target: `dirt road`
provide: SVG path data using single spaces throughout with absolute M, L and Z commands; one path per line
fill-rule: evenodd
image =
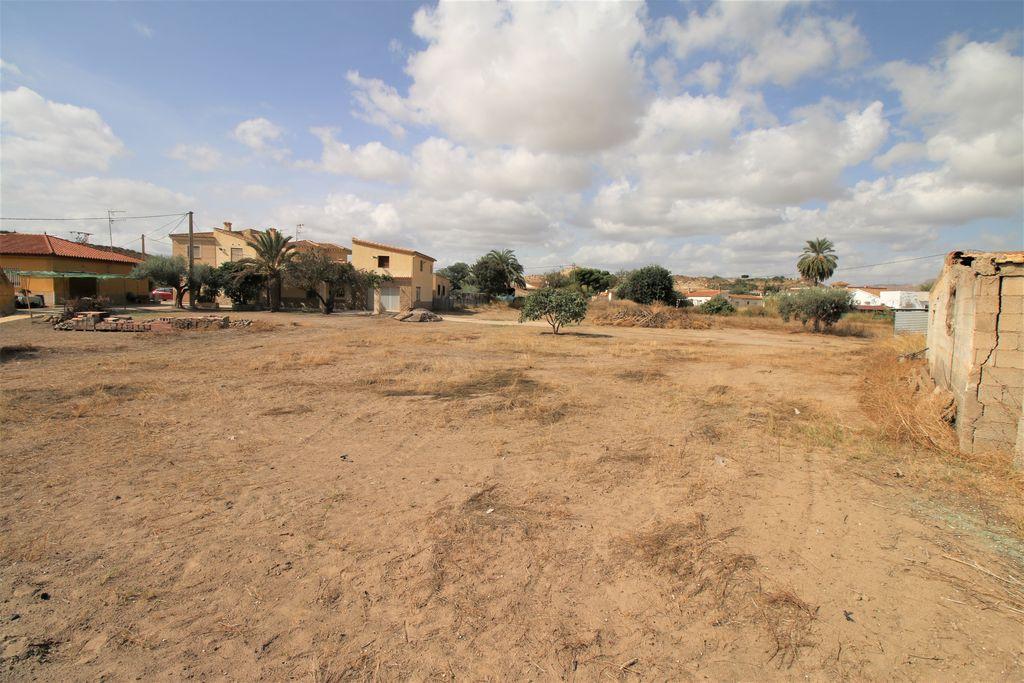
M 0 364 L 0 639 L 0 675 L 7 679 L 475 679 L 794 679 L 1020 680 L 1024 675 L 1023 544 L 983 506 L 913 487 L 893 463 L 910 456 L 877 440 L 857 401 L 866 340 L 735 330 L 582 329 L 583 335 L 544 336 L 538 328 L 445 323 L 413 325 L 378 319 L 279 316 L 275 327 L 161 335 L 59 333 L 24 321 L 3 326 L 0 343 L 38 346 Z

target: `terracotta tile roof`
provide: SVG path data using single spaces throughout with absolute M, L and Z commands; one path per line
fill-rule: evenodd
M 380 243 L 378 243 L 353 237 L 352 240 L 353 245 L 357 245 L 411 255 L 417 256 L 433 262 L 437 260 L 420 252 L 406 248 L 396 247 Z
M 685 295 L 689 297 L 713 297 L 718 295 L 725 294 L 724 290 L 702 289 L 704 290 L 696 290 L 685 292 Z
M 90 245 L 75 242 L 44 234 L 10 233 L 0 234 L 0 254 L 11 255 L 44 255 L 133 264 L 140 263 L 140 259 L 114 252 L 99 249 Z
M 312 248 L 333 249 L 343 250 L 348 253 L 352 253 L 350 249 L 346 247 L 328 242 L 317 242 L 310 240 L 300 240 L 292 242 L 298 249 Z

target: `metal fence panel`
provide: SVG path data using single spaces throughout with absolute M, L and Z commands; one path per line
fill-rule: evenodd
M 929 313 L 927 309 L 894 309 L 894 335 L 918 333 L 927 334 L 928 318 Z

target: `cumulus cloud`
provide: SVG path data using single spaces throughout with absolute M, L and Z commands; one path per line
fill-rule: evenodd
M 151 27 L 140 21 L 133 22 L 133 27 L 137 34 L 147 39 L 151 39 L 154 35 L 154 31 Z
M 222 162 L 222 155 L 218 150 L 208 145 L 200 144 L 194 145 L 179 143 L 168 152 L 167 156 L 172 159 L 184 162 L 194 170 L 209 172 L 219 167 Z
M 420 9 L 414 18 L 413 31 L 429 45 L 409 57 L 406 70 L 412 81 L 407 98 L 381 82 L 350 73 L 349 80 L 359 89 L 356 98 L 364 118 L 396 129 L 406 122 L 431 122 L 455 140 L 482 145 L 514 145 L 537 151 L 579 152 L 604 149 L 631 139 L 644 106 L 643 60 L 638 48 L 645 38 L 641 4 L 593 3 L 442 3 L 438 7 Z
M 340 175 L 346 175 L 367 180 L 375 180 L 394 183 L 404 180 L 409 171 L 409 163 L 405 156 L 375 141 L 359 146 L 353 147 L 336 139 L 334 129 L 323 127 L 314 127 L 309 131 L 320 140 L 323 146 L 321 159 L 319 163 L 300 162 L 301 166 L 309 167 Z
M 929 137 L 924 144 L 928 159 L 947 166 L 952 179 L 990 183 L 1008 187 L 1020 187 L 1024 182 L 1024 61 L 1003 43 L 952 42 L 941 59 L 927 66 L 892 61 L 881 68 L 881 75 L 894 90 L 898 91 L 909 123 L 920 125 Z
M 124 153 L 124 145 L 98 113 L 92 109 L 50 101 L 23 85 L 15 90 L 2 92 L 3 107 L 0 116 L 4 141 L 1 152 L 4 174 L 48 170 L 107 170 L 113 159 Z
M 449 197 L 475 190 L 498 198 L 523 199 L 532 195 L 583 191 L 591 183 L 591 166 L 586 158 L 545 153 L 534 153 L 522 148 L 489 148 L 475 151 L 442 138 L 430 138 L 416 147 L 413 153 L 415 160 L 414 182 L 417 188 L 434 196 Z
M 13 76 L 22 76 L 22 71 L 16 64 L 0 59 L 0 73 L 6 73 Z
M 264 117 L 259 117 L 240 122 L 232 131 L 233 138 L 253 151 L 260 154 L 264 154 L 280 160 L 289 154 L 288 150 L 280 145 L 284 132 L 280 127 Z
M 814 15 L 804 11 L 790 12 L 785 2 L 715 2 L 704 11 L 694 10 L 682 21 L 670 16 L 661 23 L 661 36 L 671 47 L 678 58 L 682 59 L 699 50 L 712 50 L 741 56 L 736 71 L 738 83 L 745 86 L 758 85 L 769 82 L 788 87 L 805 77 L 823 73 L 832 68 L 846 69 L 861 62 L 868 52 L 866 40 L 851 19 L 837 19 Z

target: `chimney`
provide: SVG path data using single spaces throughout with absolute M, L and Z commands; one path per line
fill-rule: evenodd
M 231 232 L 232 230 L 232 222 L 226 221 L 224 221 L 223 224 L 225 230 Z

